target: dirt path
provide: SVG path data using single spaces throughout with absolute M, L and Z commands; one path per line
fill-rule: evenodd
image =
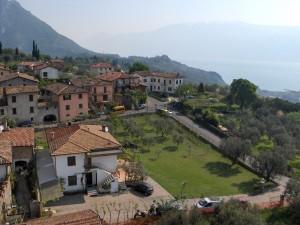
M 23 208 L 26 215 L 29 215 L 30 213 L 30 205 L 31 195 L 27 185 L 26 176 L 25 174 L 19 174 L 21 175 L 17 175 L 16 194 L 16 198 L 17 204 Z

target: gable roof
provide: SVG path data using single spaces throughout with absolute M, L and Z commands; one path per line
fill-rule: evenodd
M 112 68 L 112 65 L 109 63 L 97 63 L 99 64 L 95 64 L 91 65 L 91 68 Z
M 12 128 L 7 131 L 2 131 L 0 134 L 0 141 L 9 141 L 12 146 L 15 147 L 33 147 L 34 145 L 34 128 Z
M 47 85 L 44 89 L 49 91 L 57 95 L 67 94 L 82 93 L 87 93 L 87 91 L 82 88 L 74 86 L 75 85 L 68 85 L 61 83 L 55 83 Z
M 120 79 L 123 75 L 123 73 L 121 72 L 108 72 L 110 73 L 106 73 L 101 75 L 95 76 L 98 78 L 105 81 L 114 81 Z
M 179 74 L 180 73 L 170 72 L 159 72 L 143 71 L 139 71 L 134 73 L 143 77 L 155 77 L 171 79 L 179 79 L 184 77 Z
M 76 212 L 57 216 L 47 217 L 36 219 L 30 220 L 24 223 L 21 223 L 21 225 L 101 225 L 104 223 L 103 222 L 99 216 L 94 211 L 90 210 L 84 210 L 82 211 Z
M 111 85 L 111 82 L 102 80 L 98 78 L 94 78 L 86 76 L 79 78 L 75 78 L 71 80 L 71 83 L 76 86 L 78 87 L 82 87 L 93 86 Z
M 0 143 L 0 165 L 3 164 L 11 164 L 12 162 L 12 154 L 11 143 L 9 141 L 5 140 L 1 140 Z
M 29 80 L 30 80 L 37 83 L 38 81 L 38 80 L 34 78 L 34 77 L 27 74 L 16 72 L 15 73 L 11 73 L 7 75 L 1 76 L 0 78 L 0 82 L 6 81 L 8 80 L 12 80 L 18 78 Z
M 116 148 L 120 148 L 121 146 L 120 144 L 110 133 L 102 131 L 102 126 L 98 125 L 80 125 L 76 124 L 70 126 L 64 127 L 50 128 L 46 130 L 46 135 L 49 146 L 50 153 L 53 155 L 60 155 L 75 154 L 86 153 L 90 152 L 94 150 L 104 150 L 102 151 L 110 150 Z
M 0 88 L 3 90 L 2 93 L 6 93 L 8 95 L 14 94 L 27 93 L 38 93 L 39 91 L 39 89 L 37 85 L 32 85 L 28 86 L 11 86 L 3 88 Z M 1 92 L 0 90 L 0 94 L 1 96 Z

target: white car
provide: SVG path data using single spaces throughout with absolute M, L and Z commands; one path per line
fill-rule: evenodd
M 195 205 L 197 208 L 213 208 L 220 204 L 222 202 L 222 198 L 215 197 L 217 198 L 204 198 L 199 200 Z

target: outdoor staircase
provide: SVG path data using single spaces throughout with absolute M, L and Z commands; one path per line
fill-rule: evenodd
M 119 190 L 126 191 L 127 190 L 127 186 L 125 182 L 123 181 L 124 182 L 119 182 Z
M 91 197 L 97 196 L 98 194 L 96 187 L 88 187 L 87 190 L 87 195 Z
M 111 173 L 110 175 L 106 177 L 102 183 L 100 184 L 102 187 L 108 185 L 115 180 L 115 178 Z

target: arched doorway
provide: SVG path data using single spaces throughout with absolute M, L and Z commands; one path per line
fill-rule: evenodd
M 27 167 L 27 162 L 22 160 L 18 161 L 17 162 L 16 160 L 15 165 L 16 170 L 17 168 L 26 169 Z
M 46 122 L 55 122 L 57 119 L 55 115 L 52 114 L 48 115 L 44 116 L 44 117 L 43 121 Z

